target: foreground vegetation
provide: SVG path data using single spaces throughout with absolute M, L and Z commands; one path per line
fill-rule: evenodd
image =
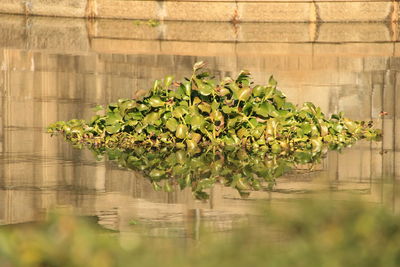
M 287 210 L 279 210 L 272 208 L 266 208 L 263 202 L 262 215 L 256 222 L 219 239 L 204 236 L 193 244 L 166 239 L 154 241 L 138 236 L 127 239 L 114 234 L 101 233 L 87 221 L 67 216 L 50 216 L 48 220 L 39 226 L 8 229 L 0 229 L 0 252 L 1 266 L 129 266 L 274 266 L 330 266 L 334 267 L 351 266 L 375 267 L 380 266 L 399 266 L 400 259 L 400 217 L 383 208 L 360 202 L 336 203 L 321 200 L 317 201 L 299 201 L 295 203 L 286 203 Z

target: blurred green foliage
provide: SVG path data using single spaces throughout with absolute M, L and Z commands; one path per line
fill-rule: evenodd
M 186 266 L 330 266 L 334 267 L 349 266 L 400 266 L 400 217 L 379 206 L 356 201 L 341 202 L 317 201 L 288 202 L 285 209 L 279 209 L 272 206 L 268 208 L 262 207 L 262 216 L 254 222 L 231 234 L 218 239 L 209 234 L 209 238 L 204 236 L 192 245 L 180 246 L 176 240 L 164 239 L 151 240 L 135 235 L 128 239 L 116 234 L 99 232 L 97 228 L 83 220 L 68 216 L 51 216 L 45 223 L 35 227 L 19 227 L 0 229 L 0 254 L 1 266 Z

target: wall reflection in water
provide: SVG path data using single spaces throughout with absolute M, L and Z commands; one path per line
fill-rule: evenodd
M 269 199 L 276 205 L 284 205 L 290 200 L 323 192 L 336 199 L 342 198 L 347 191 L 356 192 L 371 201 L 387 204 L 397 213 L 400 209 L 400 199 L 396 181 L 399 177 L 399 109 L 400 60 L 397 25 L 375 24 L 332 24 L 324 25 L 294 24 L 252 24 L 234 25 L 222 23 L 191 23 L 169 22 L 153 28 L 146 25 L 137 26 L 128 21 L 114 21 L 110 20 L 89 22 L 82 20 L 43 18 L 27 18 L 15 16 L 0 16 L 0 109 L 0 224 L 9 224 L 34 221 L 54 207 L 68 207 L 82 215 L 98 215 L 102 225 L 123 231 L 130 231 L 129 220 L 137 220 L 149 226 L 147 235 L 159 235 L 195 236 L 194 225 L 200 220 L 217 231 L 229 230 L 237 222 L 254 213 L 251 207 L 254 199 Z M 138 173 L 118 168 L 114 163 L 96 162 L 90 152 L 75 150 L 58 138 L 52 138 L 44 132 L 44 127 L 53 121 L 90 117 L 95 103 L 105 104 L 119 98 L 139 95 L 138 89 L 148 89 L 154 79 L 173 73 L 178 79 L 190 74 L 193 63 L 200 60 L 206 60 L 211 70 L 219 76 L 234 75 L 244 68 L 251 70 L 259 84 L 273 74 L 290 100 L 299 103 L 311 101 L 319 105 L 327 114 L 341 110 L 354 119 L 372 119 L 384 132 L 383 143 L 362 142 L 341 153 L 331 153 L 314 172 L 303 171 L 281 177 L 273 192 L 254 192 L 248 200 L 242 200 L 235 189 L 218 186 L 212 188 L 210 202 L 195 202 L 189 190 L 166 193 L 153 191 L 151 184 Z M 381 119 L 378 115 L 382 110 L 389 113 Z M 211 30 L 198 32 L 203 27 Z

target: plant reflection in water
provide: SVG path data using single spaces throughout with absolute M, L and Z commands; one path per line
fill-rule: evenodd
M 237 189 L 242 198 L 248 197 L 251 191 L 266 190 L 271 190 L 275 184 L 277 178 L 301 165 L 303 169 L 305 165 L 311 169 L 316 164 L 327 154 L 327 148 L 320 152 L 304 151 L 282 155 L 270 154 L 263 152 L 249 152 L 243 149 L 237 150 L 203 151 L 195 154 L 182 150 L 172 151 L 166 148 L 159 150 L 150 150 L 140 147 L 131 150 L 111 149 L 102 149 L 92 150 L 98 159 L 106 157 L 110 160 L 118 162 L 120 167 L 128 168 L 141 173 L 152 183 L 154 190 L 170 192 L 177 188 L 182 190 L 189 187 L 197 199 L 208 199 L 208 190 L 218 183 Z

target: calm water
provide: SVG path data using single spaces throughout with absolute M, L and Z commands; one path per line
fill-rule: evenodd
M 76 19 L 32 18 L 0 15 L 0 224 L 15 224 L 39 220 L 52 208 L 66 208 L 80 215 L 97 216 L 101 225 L 122 231 L 131 231 L 129 221 L 134 220 L 146 226 L 145 234 L 153 236 L 195 236 L 199 221 L 217 231 L 228 231 L 238 222 L 245 221 L 254 213 L 252 206 L 255 199 L 268 199 L 272 205 L 285 207 L 290 201 L 322 193 L 333 199 L 343 199 L 350 193 L 360 195 L 368 201 L 387 205 L 396 212 L 400 212 L 400 193 L 395 179 L 400 179 L 399 135 L 400 93 L 400 49 L 398 25 L 374 24 L 261 24 L 195 23 L 167 22 L 157 27 L 135 24 L 131 21 L 102 20 L 91 22 Z M 119 168 L 115 163 L 95 160 L 89 151 L 75 150 L 60 138 L 51 138 L 43 129 L 51 122 L 76 118 L 89 118 L 96 103 L 105 104 L 120 98 L 137 96 L 150 87 L 153 80 L 172 73 L 179 79 L 191 73 L 192 64 L 203 59 L 217 76 L 235 75 L 242 69 L 249 69 L 260 84 L 273 74 L 290 100 L 296 103 L 311 101 L 322 107 L 326 114 L 343 110 L 351 119 L 373 120 L 384 132 L 383 142 L 377 143 L 362 142 L 340 153 L 332 152 L 313 171 L 301 170 L 281 177 L 272 192 L 253 192 L 248 199 L 241 199 L 236 190 L 218 185 L 210 191 L 210 202 L 195 201 L 190 190 L 167 193 L 154 191 L 150 183 L 139 173 Z M 389 112 L 383 119 L 378 116 L 381 111 Z

